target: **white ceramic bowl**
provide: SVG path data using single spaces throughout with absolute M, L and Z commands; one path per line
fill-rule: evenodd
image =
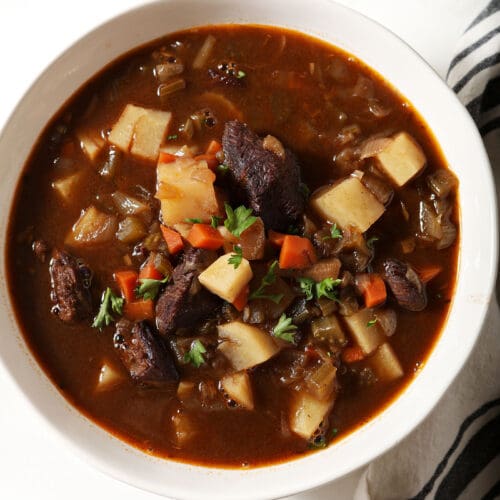
M 418 425 L 436 404 L 463 365 L 475 342 L 484 318 L 496 273 L 497 249 L 496 211 L 492 177 L 482 142 L 471 119 L 454 95 L 422 59 L 394 35 L 375 23 L 348 9 L 324 0 L 311 4 L 305 0 L 168 0 L 160 3 L 149 4 L 118 17 L 95 30 L 74 45 L 51 65 L 33 85 L 17 107 L 0 137 L 0 214 L 0 330 L 3 336 L 0 348 L 0 357 L 20 388 L 33 405 L 70 445 L 87 460 L 111 476 L 144 489 L 177 498 L 202 499 L 252 499 L 280 497 L 308 489 L 337 478 L 364 465 L 393 446 Z M 7 220 L 14 190 L 27 155 L 47 121 L 79 87 L 102 67 L 126 51 L 167 33 L 192 26 L 233 22 L 278 25 L 299 30 L 335 44 L 353 54 L 383 75 L 415 106 L 433 131 L 449 164 L 460 179 L 461 229 L 461 246 L 457 287 L 449 319 L 438 343 L 421 372 L 397 400 L 368 424 L 327 449 L 287 463 L 247 471 L 212 469 L 167 461 L 148 456 L 114 438 L 74 410 L 48 380 L 27 349 L 13 316 L 5 282 L 5 248 Z

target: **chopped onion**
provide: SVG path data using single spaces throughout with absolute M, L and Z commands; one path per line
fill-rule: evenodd
M 212 34 L 208 35 L 200 49 L 195 57 L 192 65 L 193 69 L 199 69 L 203 68 L 206 64 L 212 52 L 216 42 L 216 39 Z
M 420 201 L 419 206 L 419 218 L 420 232 L 419 236 L 423 239 L 432 241 L 441 239 L 443 235 L 443 231 L 440 223 L 438 217 L 433 209 L 428 203 L 424 201 Z
M 185 88 L 186 84 L 185 80 L 181 78 L 178 78 L 167 83 L 163 83 L 158 86 L 157 91 L 157 95 L 160 97 L 165 97 L 169 95 Z
M 359 125 L 353 124 L 345 127 L 341 129 L 337 135 L 335 140 L 337 145 L 343 146 L 354 141 L 361 133 L 361 129 Z
M 430 188 L 440 199 L 445 197 L 458 186 L 458 182 L 456 178 L 451 171 L 444 169 L 439 169 L 430 175 L 426 179 L 428 184 Z
M 143 238 L 146 234 L 146 230 L 143 223 L 139 218 L 132 216 L 128 216 L 123 220 L 119 223 L 119 227 L 116 235 L 117 239 L 124 243 L 133 243 L 138 241 Z
M 384 205 L 388 205 L 393 198 L 394 192 L 392 188 L 378 177 L 371 173 L 365 172 L 361 180 L 364 186 L 371 191 L 374 196 L 378 199 L 378 201 Z
M 136 215 L 141 213 L 150 209 L 148 205 L 142 202 L 137 199 L 117 190 L 116 192 L 112 193 L 111 196 L 119 212 L 123 215 Z
M 442 223 L 442 238 L 437 242 L 436 247 L 439 250 L 447 248 L 453 244 L 456 238 L 457 230 L 454 224 L 447 219 L 446 221 Z
M 375 314 L 376 314 L 377 322 L 384 334 L 389 337 L 395 333 L 397 325 L 397 317 L 396 312 L 392 309 L 378 309 Z
M 372 81 L 368 78 L 363 76 L 359 76 L 357 81 L 352 91 L 352 95 L 355 96 L 364 98 L 369 99 L 374 97 L 374 86 Z
M 114 176 L 119 165 L 121 160 L 121 154 L 119 150 L 115 147 L 111 146 L 108 151 L 108 155 L 106 160 L 99 170 L 99 174 L 103 177 L 109 179 Z
M 378 137 L 374 138 L 370 138 L 363 142 L 361 146 L 359 155 L 360 159 L 369 158 L 375 156 L 384 150 L 393 140 L 392 138 L 382 137 Z
M 158 64 L 155 68 L 155 72 L 156 76 L 161 83 L 165 83 L 169 79 L 172 77 L 182 73 L 184 70 L 184 65 L 179 62 L 166 62 L 168 63 Z
M 186 122 L 181 126 L 180 131 L 189 139 L 193 138 L 194 132 L 194 127 L 193 122 L 191 118 L 187 118 Z
M 377 118 L 382 118 L 390 114 L 391 110 L 389 108 L 385 107 L 376 99 L 370 99 L 368 104 L 368 108 L 370 112 L 371 113 Z

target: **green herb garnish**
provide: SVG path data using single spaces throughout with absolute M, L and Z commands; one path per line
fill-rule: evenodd
M 368 321 L 366 325 L 368 327 L 372 327 L 377 323 L 378 319 L 376 316 L 374 319 Z
M 267 287 L 273 284 L 276 280 L 276 269 L 278 262 L 276 259 L 270 266 L 267 273 L 262 279 L 260 286 L 250 295 L 249 300 L 258 299 L 267 299 L 279 304 L 279 303 L 283 297 L 283 294 L 265 294 L 264 291 Z
M 202 223 L 202 220 L 199 218 L 187 218 L 186 217 L 185 222 L 194 224 L 197 223 Z
M 321 435 L 310 441 L 309 440 L 308 447 L 311 449 L 321 449 L 326 448 L 328 443 L 327 442 L 325 437 Z
M 192 342 L 191 347 L 189 351 L 185 353 L 184 358 L 185 363 L 192 363 L 198 369 L 205 361 L 203 355 L 207 352 L 205 347 L 201 341 L 197 339 Z
M 297 329 L 296 325 L 292 324 L 292 318 L 286 316 L 286 314 L 282 314 L 272 332 L 273 336 L 280 339 L 291 343 L 295 343 L 295 333 Z
M 223 220 L 223 218 L 218 216 L 212 215 L 210 224 L 214 229 L 218 229 L 217 228 L 222 220 Z
M 236 270 L 242 262 L 242 248 L 238 245 L 234 245 L 233 248 L 233 253 L 228 260 L 228 263 L 233 265 Z
M 139 286 L 135 289 L 136 296 L 141 298 L 145 300 L 155 300 L 159 292 L 161 285 L 166 284 L 169 279 L 169 275 L 162 280 L 153 279 L 149 278 L 145 278 L 139 279 Z
M 257 219 L 256 217 L 252 215 L 252 208 L 247 208 L 243 205 L 238 207 L 234 210 L 232 208 L 228 203 L 225 203 L 225 209 L 227 216 L 227 218 L 224 223 L 225 227 L 235 236 L 240 237 L 242 233 L 252 225 L 254 224 Z
M 110 288 L 108 287 L 103 294 L 99 311 L 92 324 L 92 327 L 101 329 L 115 321 L 114 314 L 122 316 L 123 312 L 124 299 L 114 294 Z
M 178 139 L 178 135 L 176 134 L 171 134 L 173 135 L 168 135 L 167 138 L 167 140 L 174 140 Z
M 335 289 L 341 284 L 342 280 L 330 278 L 326 278 L 320 282 L 316 282 L 310 278 L 297 278 L 300 287 L 306 297 L 306 300 L 312 300 L 315 295 L 317 299 L 324 297 L 338 302 L 338 291 Z
M 245 77 L 246 75 L 245 71 L 239 70 L 236 75 L 238 79 L 241 79 Z
M 316 283 L 313 279 L 309 278 L 297 278 L 297 280 L 299 284 L 301 289 L 304 293 L 306 297 L 306 300 L 312 300 L 314 297 L 314 287 Z
M 332 239 L 340 239 L 344 236 L 343 235 L 342 231 L 338 228 L 336 224 L 334 223 L 330 228 L 330 235 L 323 237 L 323 240 Z
M 379 240 L 379 238 L 375 236 L 374 236 L 370 238 L 366 241 L 367 247 L 371 250 L 375 249 L 374 248 L 374 243 Z
M 217 171 L 222 174 L 224 174 L 229 170 L 229 166 L 225 164 L 219 164 L 217 167 Z

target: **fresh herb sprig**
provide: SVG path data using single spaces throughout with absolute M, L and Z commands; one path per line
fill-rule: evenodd
M 341 279 L 326 278 L 319 282 L 317 282 L 310 278 L 297 278 L 298 283 L 306 298 L 306 300 L 311 300 L 315 297 L 319 299 L 323 297 L 339 302 L 337 287 L 341 284 Z
M 205 361 L 203 354 L 207 352 L 205 347 L 201 341 L 198 339 L 192 342 L 190 350 L 185 353 L 184 358 L 184 362 L 193 364 L 198 369 Z
M 224 226 L 235 236 L 240 237 L 243 232 L 256 222 L 257 218 L 252 215 L 252 209 L 246 207 L 242 205 L 233 210 L 233 208 L 227 203 L 225 203 L 225 209 L 227 217 L 224 222 Z
M 123 312 L 124 299 L 114 294 L 112 290 L 108 287 L 103 294 L 99 311 L 92 324 L 92 327 L 101 329 L 104 327 L 109 325 L 116 320 L 114 315 L 122 316 Z
M 323 240 L 334 239 L 341 239 L 343 238 L 343 234 L 341 230 L 336 226 L 338 225 L 334 223 L 330 228 L 330 235 L 323 237 Z
M 135 290 L 136 296 L 141 298 L 145 300 L 155 300 L 160 290 L 161 286 L 169 281 L 169 275 L 162 280 L 160 280 L 149 278 L 142 278 L 138 280 L 139 286 Z
M 275 283 L 276 279 L 276 267 L 278 266 L 278 262 L 276 259 L 270 266 L 266 274 L 262 279 L 260 286 L 249 295 L 249 300 L 258 299 L 267 299 L 279 304 L 282 298 L 283 298 L 283 294 L 266 294 L 265 289 L 269 286 Z
M 237 245 L 233 245 L 233 252 L 234 252 L 230 257 L 229 256 L 228 263 L 234 266 L 234 270 L 238 268 L 242 261 L 243 256 L 242 255 L 242 250 L 241 246 Z
M 285 315 L 287 314 L 282 314 L 272 332 L 273 336 L 280 339 L 291 343 L 295 343 L 295 334 L 298 327 L 292 323 L 292 318 Z

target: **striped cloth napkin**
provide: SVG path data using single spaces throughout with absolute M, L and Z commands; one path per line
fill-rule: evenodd
M 500 296 L 500 287 L 497 280 L 497 297 L 492 298 L 487 319 L 473 353 L 461 373 L 435 409 L 417 429 L 395 448 L 372 463 L 361 477 L 354 500 L 428 499 L 447 500 L 487 500 L 500 499 L 500 314 L 497 301 Z M 498 197 L 500 184 L 500 0 L 493 0 L 472 23 L 461 38 L 447 76 L 447 81 L 474 118 L 481 133 L 494 171 Z

